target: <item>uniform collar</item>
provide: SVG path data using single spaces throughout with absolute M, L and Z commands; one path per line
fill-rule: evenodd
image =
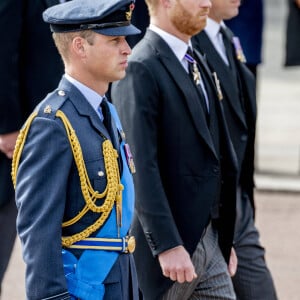
M 104 97 L 100 95 L 93 90 L 82 83 L 75 79 L 69 75 L 68 74 L 64 74 L 64 77 L 78 89 L 83 95 L 97 113 L 98 115 L 98 109 Z

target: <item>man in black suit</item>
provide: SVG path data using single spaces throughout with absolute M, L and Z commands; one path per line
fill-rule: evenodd
M 276 299 L 276 294 L 271 276 L 264 258 L 264 250 L 259 241 L 259 234 L 254 224 L 254 159 L 256 116 L 256 97 L 255 78 L 246 66 L 243 57 L 242 49 L 239 45 L 239 41 L 225 25 L 223 20 L 238 15 L 239 1 L 233 2 L 229 0 L 213 0 L 206 28 L 192 39 L 193 46 L 206 56 L 209 65 L 212 71 L 218 73 L 224 97 L 223 105 L 227 122 L 239 164 L 239 183 L 237 191 L 237 215 L 234 242 L 234 246 L 238 259 L 238 265 L 237 274 L 232 278 L 237 298 L 243 300 Z
M 39 101 L 50 91 L 56 87 L 63 72 L 63 65 L 52 40 L 49 26 L 42 21 L 42 12 L 51 5 L 58 4 L 60 0 L 1 0 L 0 5 L 0 29 L 2 40 L 0 67 L 1 71 L 0 80 L 0 194 L 0 233 L 2 241 L 0 248 L 0 283 L 1 283 L 9 261 L 16 235 L 16 211 L 13 188 L 10 174 L 11 170 L 11 159 L 17 135 L 20 128 L 25 120 Z
M 136 214 L 132 229 L 137 241 L 135 254 L 139 283 L 145 300 L 168 299 L 235 299 L 229 273 L 233 274 L 235 263 L 231 264 L 228 272 L 227 263 L 230 257 L 235 217 L 235 200 L 236 178 L 235 159 L 227 128 L 223 118 L 221 101 L 219 101 L 212 76 L 201 56 L 188 50 L 191 36 L 204 28 L 211 3 L 207 0 L 197 1 L 188 0 L 172 1 L 147 0 L 151 20 L 150 26 L 141 42 L 136 45 L 130 58 L 126 78 L 112 85 L 112 100 L 117 107 L 126 131 L 136 163 L 137 173 L 135 177 L 136 197 Z
M 288 0 L 288 13 L 286 21 L 286 28 L 285 45 L 284 64 L 286 67 L 299 66 L 300 64 L 300 56 L 299 49 L 300 37 L 299 33 L 300 19 L 300 0 Z

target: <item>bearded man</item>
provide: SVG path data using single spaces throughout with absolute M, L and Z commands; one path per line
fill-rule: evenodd
M 137 267 L 139 285 L 145 300 L 226 299 L 236 299 L 230 277 L 234 274 L 236 263 L 232 245 L 235 218 L 236 160 L 223 113 L 221 90 L 217 90 L 218 82 L 216 74 L 212 75 L 205 63 L 205 59 L 198 53 L 191 50 L 190 38 L 204 28 L 211 5 L 210 0 L 146 0 L 150 16 L 150 25 L 143 39 L 133 50 L 125 78 L 112 85 L 112 98 L 127 132 L 127 138 L 133 148 L 137 172 L 135 176 L 136 208 L 132 230 L 138 242 L 134 256 Z

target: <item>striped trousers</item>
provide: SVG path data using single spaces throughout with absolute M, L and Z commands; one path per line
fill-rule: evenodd
M 218 235 L 216 231 L 210 224 L 207 228 L 205 233 L 199 243 L 192 257 L 192 261 L 195 267 L 198 277 L 188 284 L 188 282 L 182 283 L 175 282 L 169 290 L 163 296 L 162 300 L 199 300 L 197 299 L 206 300 L 236 300 L 231 279 L 227 269 L 227 265 L 221 253 L 218 243 Z

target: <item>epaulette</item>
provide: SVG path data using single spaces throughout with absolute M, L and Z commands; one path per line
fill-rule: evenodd
M 44 100 L 40 103 L 36 109 L 37 113 L 37 117 L 45 117 L 51 119 L 55 119 L 56 113 L 64 103 L 68 97 L 67 94 L 68 93 L 63 90 L 56 90 L 53 92 L 48 94 Z

